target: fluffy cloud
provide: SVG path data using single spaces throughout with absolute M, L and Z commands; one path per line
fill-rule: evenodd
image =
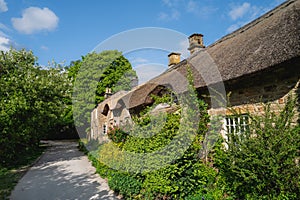
M 228 14 L 229 15 L 231 19 L 235 21 L 235 24 L 232 24 L 231 26 L 227 28 L 226 32 L 229 33 L 234 31 L 255 19 L 271 9 L 272 7 L 276 7 L 271 5 L 266 7 L 259 7 L 246 2 L 241 5 L 237 6 L 233 6 L 232 8 Z
M 8 11 L 8 8 L 6 2 L 4 0 L 0 0 L 0 12 L 4 12 Z
M 273 0 L 270 4 L 264 7 L 262 6 L 256 6 L 246 2 L 240 5 L 234 5 L 230 8 L 232 8 L 228 14 L 229 15 L 231 19 L 235 21 L 235 23 L 228 27 L 226 31 L 228 33 L 230 33 L 234 31 L 248 23 L 262 15 L 284 1 L 285 0 Z
M 9 50 L 11 45 L 12 45 L 12 41 L 8 38 L 10 37 L 6 35 L 3 31 L 9 31 L 9 30 L 4 24 L 0 23 L 0 51 L 7 51 Z
M 22 18 L 12 18 L 12 23 L 14 28 L 20 32 L 22 33 L 29 34 L 35 33 L 41 31 L 50 31 L 54 30 L 57 26 L 59 21 L 59 19 L 54 12 L 47 8 L 43 8 L 43 9 L 36 7 L 30 7 L 26 9 L 25 9 L 22 14 Z
M 10 40 L 6 37 L 0 35 L 0 51 L 8 51 L 10 47 Z
M 233 7 L 231 11 L 229 13 L 229 17 L 230 15 L 231 19 L 236 20 L 243 17 L 246 13 L 250 11 L 251 7 L 250 3 L 244 2 L 246 3 L 241 4 L 243 5 Z

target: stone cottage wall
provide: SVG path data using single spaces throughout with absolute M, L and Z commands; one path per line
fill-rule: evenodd
M 300 79 L 298 74 L 294 74 L 294 76 L 289 76 L 285 73 L 281 74 L 275 72 L 267 75 L 263 74 L 232 81 L 225 83 L 226 91 L 228 98 L 228 107 L 232 107 L 236 112 L 241 113 L 249 113 L 257 115 L 260 115 L 264 113 L 264 108 L 263 103 L 270 103 L 270 107 L 274 112 L 281 110 L 284 106 L 287 101 L 289 95 L 291 94 L 294 96 L 300 96 L 300 92 L 299 85 Z M 224 109 L 218 108 L 212 109 L 213 108 L 209 109 L 209 115 L 230 115 L 233 113 L 228 109 Z M 299 101 L 296 113 L 297 112 L 299 117 Z

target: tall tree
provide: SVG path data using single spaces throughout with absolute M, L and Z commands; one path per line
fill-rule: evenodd
M 70 69 L 70 76 L 73 76 L 76 80 L 74 84 L 73 99 L 73 105 L 74 119 L 79 132 L 84 134 L 80 137 L 84 137 L 86 131 L 90 125 L 90 113 L 96 105 L 104 100 L 105 92 L 106 88 L 111 88 L 112 92 L 117 92 L 121 90 L 130 90 L 134 86 L 133 82 L 136 82 L 137 76 L 130 63 L 122 54 L 122 53 L 116 50 L 108 50 L 100 53 L 92 52 L 83 57 L 81 62 L 74 62 Z
M 14 159 L 24 151 L 37 146 L 41 138 L 45 137 L 53 131 L 57 131 L 57 127 L 62 127 L 66 126 L 64 119 L 65 118 L 66 104 L 67 99 L 71 99 L 71 92 L 72 84 L 63 69 L 58 67 L 45 69 L 39 67 L 36 63 L 37 59 L 32 52 L 23 50 L 18 51 L 14 50 L 6 52 L 1 51 L 0 58 L 0 147 L 0 161 L 5 162 Z

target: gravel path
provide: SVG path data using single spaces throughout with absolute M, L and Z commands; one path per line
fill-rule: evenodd
M 11 196 L 11 200 L 76 200 L 74 199 L 83 200 L 95 200 L 97 199 L 110 200 L 119 199 L 109 189 L 105 180 L 95 174 L 95 169 L 88 160 L 88 158 L 81 152 L 77 148 L 77 142 L 69 141 L 49 141 L 50 146 L 48 149 L 39 160 L 22 178 L 14 189 Z

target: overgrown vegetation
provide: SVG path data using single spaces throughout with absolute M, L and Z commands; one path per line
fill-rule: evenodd
M 0 137 L 0 166 L 10 166 L 14 164 L 13 162 L 22 158 L 22 154 L 38 147 L 41 139 L 63 139 L 78 138 L 74 123 L 73 115 L 74 109 L 79 109 L 87 122 L 90 115 L 90 111 L 96 104 L 104 99 L 104 92 L 106 87 L 111 87 L 113 92 L 124 89 L 130 89 L 132 85 L 132 80 L 137 79 L 136 75 L 127 59 L 119 51 L 106 51 L 99 53 L 94 52 L 82 57 L 82 59 L 71 63 L 70 67 L 66 67 L 53 63 L 48 66 L 39 66 L 37 59 L 31 51 L 12 49 L 6 52 L 0 51 Z M 72 97 L 75 80 L 79 78 L 84 81 L 93 77 L 97 79 L 95 88 L 96 92 L 92 104 L 81 104 L 80 108 L 73 106 Z M 86 91 L 81 91 L 83 95 L 90 97 L 93 96 L 92 91 L 86 95 Z M 82 66 L 87 66 L 89 67 L 81 70 Z
M 113 142 L 118 143 L 124 143 L 126 141 L 128 134 L 119 127 L 117 126 L 113 126 L 115 127 L 110 127 L 107 134 L 109 139 L 111 139 Z
M 130 63 L 122 54 L 122 53 L 116 50 L 108 50 L 99 53 L 93 52 L 83 56 L 81 60 L 72 63 L 68 75 L 74 79 L 73 108 L 74 119 L 77 127 L 80 130 L 81 138 L 86 137 L 85 133 L 90 128 L 90 114 L 97 104 L 103 101 L 105 97 L 106 88 L 110 88 L 112 93 L 114 93 L 123 90 L 130 90 L 134 85 L 137 80 L 137 76 Z
M 30 152 L 33 149 L 37 148 L 41 139 L 65 134 L 68 132 L 74 133 L 73 119 L 69 114 L 72 105 L 70 104 L 72 84 L 64 69 L 57 65 L 47 68 L 42 68 L 36 63 L 37 59 L 32 53 L 24 50 L 17 51 L 11 50 L 6 52 L 1 51 L 0 58 L 0 137 L 0 165 L 5 166 L 9 166 L 14 165 L 14 162 L 22 159 L 24 153 Z
M 102 158 L 110 159 L 114 162 L 119 159 L 124 159 L 118 150 L 139 153 L 150 153 L 165 147 L 177 136 L 182 116 L 180 111 L 166 115 L 166 124 L 158 130 L 153 126 L 149 127 L 152 121 L 161 120 L 159 115 L 154 116 L 144 113 L 135 121 L 139 126 L 140 134 L 147 137 L 136 137 L 132 135 L 127 136 L 126 140 L 110 142 L 99 147 L 97 151 L 90 152 L 89 156 L 100 175 L 108 179 L 109 186 L 126 199 L 184 199 L 189 200 L 210 199 L 297 199 L 300 195 L 300 168 L 299 164 L 300 152 L 300 127 L 294 123 L 296 102 L 295 98 L 291 98 L 281 112 L 272 111 L 269 104 L 265 105 L 264 115 L 249 115 L 250 121 L 249 129 L 241 134 L 228 134 L 228 141 L 220 137 L 207 158 L 200 157 L 205 134 L 208 130 L 209 119 L 206 111 L 207 105 L 199 99 L 198 103 L 200 112 L 199 122 L 196 136 L 188 149 L 184 152 L 183 156 L 175 160 L 168 165 L 154 170 L 135 171 L 128 170 L 135 165 L 134 159 L 127 167 L 125 162 L 123 168 L 118 168 L 118 164 L 112 165 Z M 162 99 L 170 100 L 164 97 L 159 99 L 159 103 L 163 103 Z M 225 149 L 224 141 L 229 146 Z
M 300 129 L 299 125 L 295 126 L 296 118 L 295 112 L 296 104 L 296 98 L 287 100 L 289 101 L 279 114 L 271 110 L 270 105 L 265 105 L 264 110 L 264 115 L 260 116 L 254 115 L 250 115 L 250 130 L 240 135 L 233 134 L 229 134 L 227 143 L 229 147 L 227 151 L 220 151 L 216 158 L 216 167 L 220 170 L 220 174 L 224 177 L 227 183 L 227 189 L 236 199 L 298 199 L 300 195 L 300 168 L 299 164 L 300 152 Z
M 32 52 L 24 50 L 18 51 L 12 49 L 6 52 L 0 51 L 0 147 L 0 199 L 8 198 L 11 191 L 30 163 L 38 157 L 42 152 L 40 145 L 40 140 L 54 138 L 72 138 L 77 137 L 73 123 L 71 97 L 72 84 L 71 79 L 67 77 L 66 69 L 54 63 L 50 66 L 46 67 L 42 67 L 37 64 L 37 59 Z
M 250 122 L 249 129 L 241 134 L 228 134 L 228 140 L 219 139 L 210 153 L 203 156 L 204 138 L 210 126 L 214 126 L 207 113 L 207 105 L 201 100 L 197 99 L 191 82 L 189 88 L 190 94 L 184 98 L 179 98 L 180 105 L 174 104 L 174 94 L 160 97 L 151 97 L 155 100 L 154 107 L 161 103 L 173 104 L 177 111 L 172 113 L 150 114 L 148 107 L 134 119 L 135 123 L 129 133 L 117 127 L 109 131 L 109 136 L 112 141 L 100 146 L 97 141 L 85 141 L 79 145 L 82 149 L 86 146 L 95 151 L 89 152 L 89 156 L 100 175 L 108 179 L 108 183 L 111 188 L 122 195 L 126 199 L 185 199 L 189 200 L 198 199 L 297 199 L 300 195 L 300 125 L 295 123 L 296 116 L 295 109 L 298 105 L 295 98 L 291 98 L 281 112 L 275 112 L 271 110 L 270 105 L 265 105 L 264 116 L 249 115 Z M 91 83 L 97 90 L 96 94 L 89 91 L 86 96 L 86 104 L 77 104 L 74 108 L 82 111 L 80 115 L 75 116 L 76 120 L 83 121 L 87 124 L 91 111 L 97 103 L 102 101 L 105 88 L 110 86 L 114 92 L 124 89 L 130 89 L 133 80 L 136 76 L 127 60 L 118 51 L 109 51 L 98 54 L 93 53 L 85 57 L 80 61 L 73 62 L 70 68 L 66 68 L 56 65 L 46 68 L 42 68 L 36 63 L 37 59 L 32 52 L 11 50 L 7 52 L 1 52 L 0 59 L 0 170 L 0 198 L 7 198 L 11 190 L 22 173 L 21 169 L 42 153 L 39 148 L 40 138 L 63 138 L 74 133 L 73 109 L 71 98 L 75 79 L 79 78 L 83 83 L 77 87 L 79 93 L 85 90 L 85 83 Z M 91 68 L 77 77 L 78 72 L 83 64 L 88 64 Z M 94 73 L 100 66 L 102 74 L 100 78 Z M 95 82 L 84 82 L 92 77 Z M 118 78 L 123 78 L 122 84 L 118 83 Z M 222 145 L 227 142 L 227 149 Z M 78 125 L 84 128 L 84 123 Z M 184 144 L 189 144 L 186 149 Z
M 198 100 L 192 86 L 189 87 L 190 94 L 188 98 L 182 98 L 180 106 L 177 106 L 177 111 L 173 113 L 157 114 L 151 114 L 143 112 L 136 121 L 136 125 L 132 129 L 129 136 L 123 141 L 114 141 L 100 146 L 98 150 L 90 153 L 89 156 L 100 175 L 108 179 L 109 186 L 117 192 L 121 194 L 125 199 L 183 199 L 189 196 L 198 195 L 198 196 L 209 195 L 218 199 L 222 198 L 223 192 L 216 186 L 218 173 L 216 169 L 210 166 L 211 163 L 204 163 L 199 156 L 199 153 L 202 148 L 201 144 L 208 129 L 209 118 L 207 112 L 207 106 L 202 100 Z M 122 155 L 122 152 L 130 152 L 134 154 L 146 155 L 158 152 L 155 157 L 149 157 L 148 160 L 140 160 L 134 156 Z M 160 103 L 167 103 L 172 104 L 170 96 L 166 95 L 160 98 L 158 97 L 153 97 L 156 101 L 153 107 Z M 182 143 L 191 140 L 186 150 L 182 147 Z M 164 161 L 170 159 L 171 156 L 175 158 L 168 164 L 163 164 Z M 172 153 L 177 151 L 182 152 L 179 156 Z M 167 151 L 160 150 L 167 146 Z M 146 162 L 142 165 L 143 170 L 141 170 L 141 162 Z M 193 119 L 197 119 L 195 124 Z M 131 162 L 126 162 L 127 158 Z
M 136 75 L 127 59 L 122 56 L 121 52 L 115 51 L 107 51 L 100 53 L 94 52 L 82 57 L 82 60 L 72 62 L 70 66 L 62 66 L 53 62 L 47 66 L 41 66 L 37 63 L 37 59 L 31 51 L 12 49 L 6 52 L 0 51 L 0 152 L 1 200 L 3 195 L 7 196 L 19 177 L 19 163 L 24 161 L 28 157 L 35 157 L 36 153 L 40 152 L 39 147 L 41 139 L 70 139 L 79 138 L 75 128 L 73 116 L 74 109 L 72 99 L 72 95 L 76 78 L 85 76 L 85 80 L 92 77 L 96 77 L 96 94 L 93 99 L 91 104 L 84 104 L 82 112 L 85 118 L 96 104 L 104 99 L 104 92 L 106 87 L 111 87 L 113 92 L 125 89 L 127 90 L 131 88 L 133 79 L 137 79 Z M 86 71 L 82 70 L 81 75 L 77 75 L 84 64 L 90 67 Z M 98 144 L 90 142 L 90 145 L 96 146 Z M 30 162 L 24 162 L 25 165 Z M 88 121 L 88 117 L 84 119 Z

